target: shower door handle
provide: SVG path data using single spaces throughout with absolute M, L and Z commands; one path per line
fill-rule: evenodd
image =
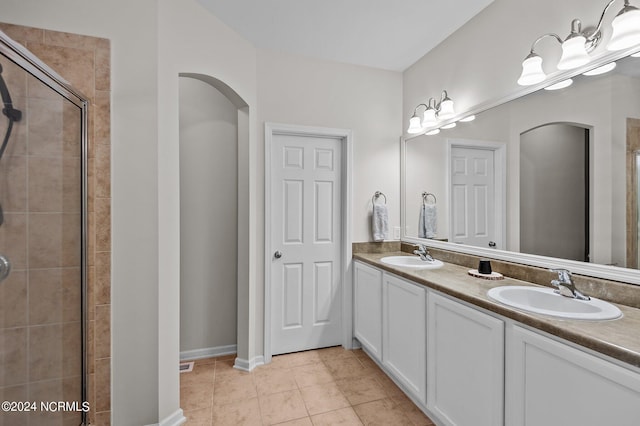
M 0 282 L 4 281 L 9 275 L 11 269 L 11 265 L 9 261 L 5 256 L 1 255 L 0 256 Z

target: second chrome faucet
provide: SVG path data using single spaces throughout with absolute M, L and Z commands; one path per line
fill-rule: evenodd
M 571 276 L 571 272 L 566 269 L 550 269 L 551 272 L 556 272 L 558 275 L 558 279 L 550 281 L 552 285 L 557 288 L 556 293 L 564 296 L 569 297 L 580 300 L 590 300 L 590 297 L 585 295 L 578 290 L 576 288 Z
M 429 252 L 427 247 L 425 245 L 419 244 L 418 243 L 417 248 L 417 249 L 413 251 L 413 253 L 419 256 L 421 260 L 426 261 L 432 262 L 435 260 L 434 259 Z

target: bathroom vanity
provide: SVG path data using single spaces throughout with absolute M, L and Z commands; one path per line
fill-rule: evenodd
M 365 350 L 422 410 L 441 425 L 593 425 L 614 424 L 618 426 L 640 424 L 640 309 L 618 305 L 623 314 L 621 318 L 609 321 L 564 320 L 523 312 L 491 300 L 487 295 L 488 290 L 497 286 L 534 284 L 510 278 L 494 282 L 469 276 L 467 267 L 446 263 L 441 269 L 421 270 L 392 266 L 379 261 L 382 257 L 407 253 L 354 253 L 354 334 Z

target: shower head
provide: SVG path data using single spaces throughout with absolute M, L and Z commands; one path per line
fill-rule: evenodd
M 5 107 L 2 109 L 2 113 L 12 121 L 16 122 L 20 121 L 22 117 L 22 113 L 20 110 L 13 108 L 12 101 L 9 91 L 3 77 L 1 75 L 3 70 L 0 64 L 0 96 Z

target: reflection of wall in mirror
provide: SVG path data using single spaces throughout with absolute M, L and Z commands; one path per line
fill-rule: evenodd
M 406 159 L 406 214 L 407 236 L 415 236 L 421 191 L 435 192 L 440 201 L 438 206 L 439 234 L 446 235 L 447 229 L 440 219 L 448 217 L 446 209 L 450 200 L 446 191 L 446 140 L 453 138 L 464 138 L 507 142 L 507 250 L 520 252 L 519 142 L 521 133 L 544 124 L 559 122 L 581 124 L 592 129 L 592 143 L 590 148 L 591 194 L 590 216 L 591 260 L 596 263 L 626 266 L 625 190 L 626 186 L 625 157 L 626 117 L 640 117 L 640 80 L 625 76 L 614 75 L 609 78 L 580 78 L 571 88 L 555 92 L 541 91 L 507 103 L 479 114 L 476 120 L 470 123 L 460 123 L 456 128 L 444 131 L 434 136 L 421 136 L 407 142 Z
M 520 246 L 521 252 L 581 261 L 587 261 L 589 252 L 587 223 L 588 217 L 587 201 L 588 193 L 588 151 L 589 131 L 579 126 L 555 123 L 542 126 L 523 133 L 520 140 Z

